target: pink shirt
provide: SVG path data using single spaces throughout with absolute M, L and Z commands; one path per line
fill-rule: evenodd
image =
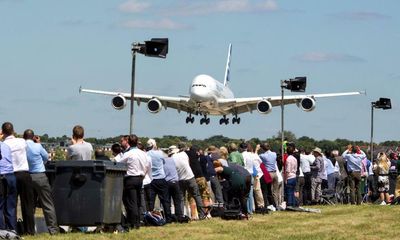
M 293 156 L 291 155 L 287 157 L 286 164 L 286 179 L 296 178 L 297 166 L 297 159 Z

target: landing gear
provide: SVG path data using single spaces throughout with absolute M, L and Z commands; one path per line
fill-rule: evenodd
M 240 124 L 240 121 L 241 119 L 237 117 L 237 116 L 236 114 L 234 118 L 233 116 L 232 123 L 232 124 L 236 124 L 234 123 Z
M 190 116 L 192 115 L 190 113 L 189 115 L 186 119 L 186 121 L 187 125 L 188 123 L 192 123 L 193 125 L 194 121 L 194 117 Z
M 204 115 L 204 117 L 200 119 L 200 124 L 202 125 L 204 122 L 207 126 L 210 122 L 210 118 L 207 118 L 207 115 Z
M 224 115 L 223 118 L 220 119 L 220 125 L 225 124 L 225 125 L 229 124 L 229 118 L 226 118 L 226 115 Z

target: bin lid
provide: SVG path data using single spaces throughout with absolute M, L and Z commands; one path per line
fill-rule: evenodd
M 82 167 L 82 168 L 86 167 L 91 168 L 104 168 L 105 171 L 117 171 L 126 172 L 127 170 L 127 165 L 124 163 L 120 163 L 107 160 L 64 160 L 62 161 L 54 161 L 48 162 L 47 166 L 45 167 L 49 170 L 51 170 L 59 168 Z

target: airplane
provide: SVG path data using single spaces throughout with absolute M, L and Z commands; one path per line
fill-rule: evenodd
M 207 116 L 213 115 L 222 116 L 219 122 L 220 125 L 229 123 L 228 115 L 233 115 L 232 124 L 240 124 L 241 119 L 237 116 L 242 113 L 250 112 L 251 113 L 255 110 L 262 114 L 267 114 L 271 112 L 273 107 L 280 106 L 282 100 L 281 96 L 248 97 L 249 98 L 235 98 L 233 93 L 228 86 L 230 79 L 230 68 L 232 48 L 232 43 L 229 47 L 224 79 L 223 83 L 206 74 L 197 75 L 192 81 L 189 90 L 189 96 L 178 96 L 180 97 L 140 94 L 134 94 L 134 100 L 139 106 L 141 102 L 147 103 L 148 112 L 155 113 L 161 112 L 162 108 L 166 109 L 171 108 L 176 109 L 179 113 L 182 111 L 187 113 L 186 123 L 194 123 L 194 115 L 204 116 L 200 120 L 200 124 L 209 124 L 211 119 Z M 295 104 L 304 111 L 309 112 L 315 109 L 317 98 L 356 95 L 363 94 L 364 92 L 357 91 L 355 92 L 331 93 L 323 94 L 312 94 L 292 95 L 284 96 L 283 105 L 291 104 Z M 114 92 L 86 89 L 80 87 L 79 92 L 107 95 L 113 97 L 111 103 L 113 107 L 118 110 L 122 110 L 126 105 L 127 101 L 131 99 L 131 93 Z

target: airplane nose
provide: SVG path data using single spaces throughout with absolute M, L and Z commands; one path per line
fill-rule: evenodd
M 191 97 L 196 101 L 200 102 L 207 101 L 209 97 L 208 94 L 208 93 L 205 88 L 201 87 L 192 87 L 191 90 Z

